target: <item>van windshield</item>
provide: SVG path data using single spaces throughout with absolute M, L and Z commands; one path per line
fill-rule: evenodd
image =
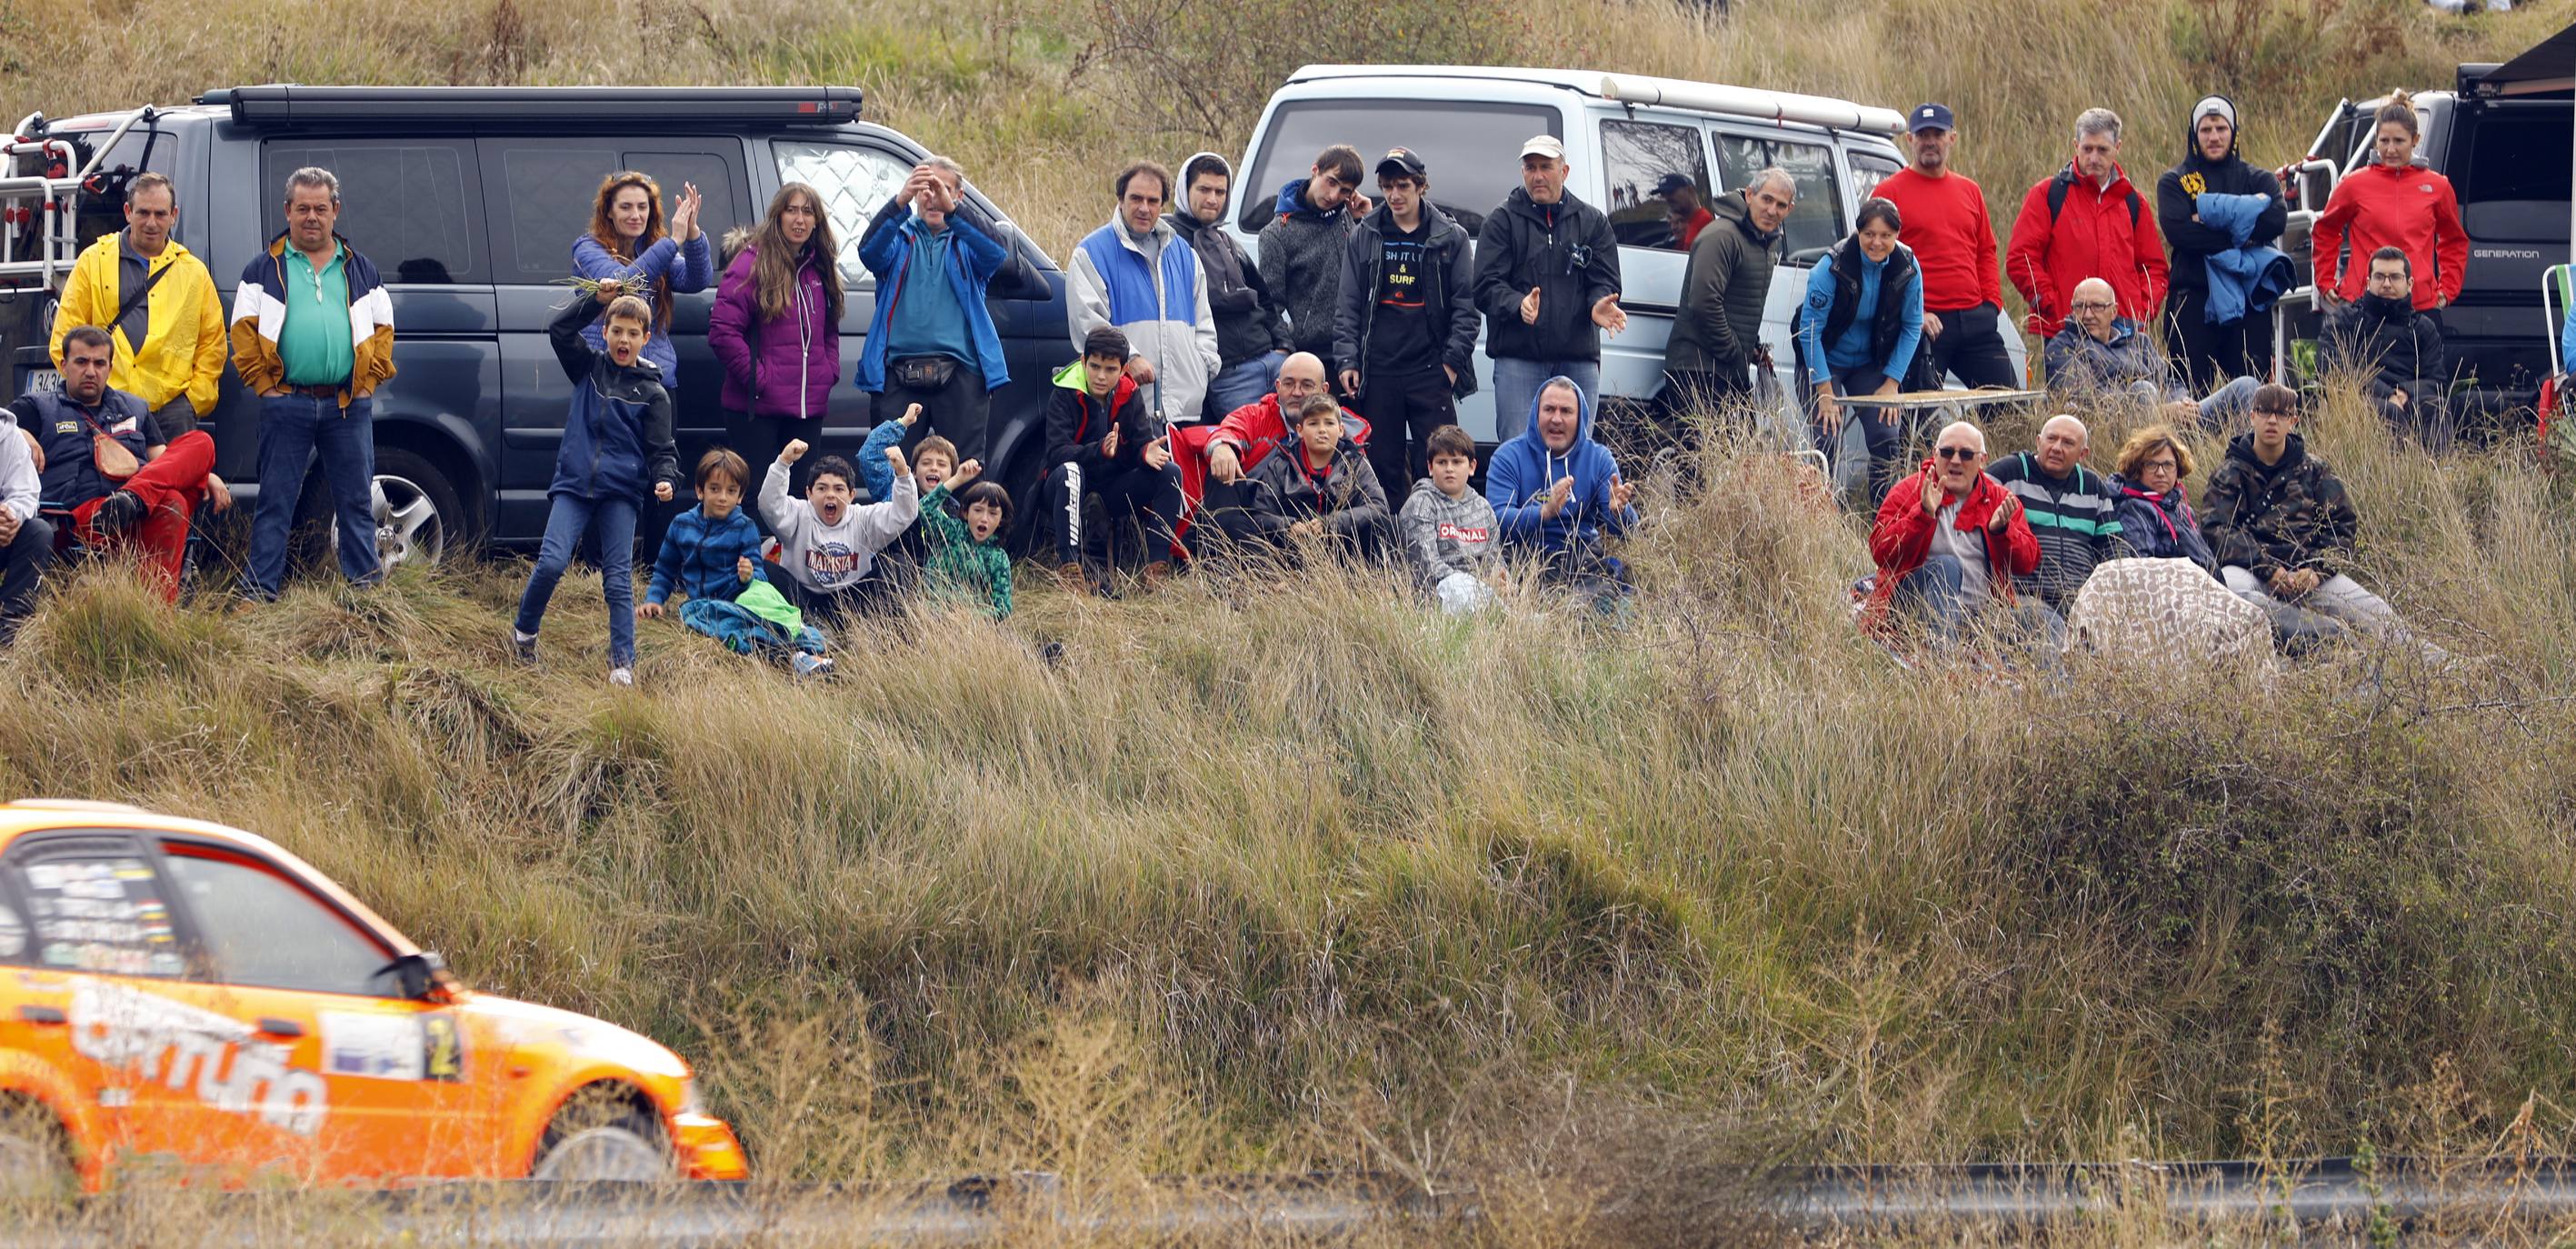
M 1431 200 L 1475 236 L 1485 218 L 1520 184 L 1517 152 L 1525 141 L 1540 132 L 1562 136 L 1562 121 L 1556 110 L 1538 106 L 1414 100 L 1334 100 L 1288 102 L 1277 109 L 1255 155 L 1249 176 L 1238 176 L 1234 206 L 1241 229 L 1255 233 L 1273 219 L 1275 199 L 1284 183 L 1307 176 L 1319 151 L 1338 142 L 1359 148 L 1364 171 L 1362 190 L 1375 199 L 1374 163 L 1390 148 L 1400 146 L 1420 154 L 1428 171 Z

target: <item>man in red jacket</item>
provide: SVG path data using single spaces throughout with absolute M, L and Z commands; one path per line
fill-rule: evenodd
M 1943 428 L 1922 471 L 1897 482 L 1880 508 L 1869 543 L 1878 571 L 1864 620 L 1875 632 L 1886 629 L 1891 605 L 1923 619 L 1943 641 L 1956 641 L 1975 616 L 1992 604 L 2006 609 L 2018 625 L 2046 636 L 2053 649 L 2063 649 L 2064 621 L 2042 604 L 2016 601 L 2011 578 L 2035 573 L 2040 557 L 2040 547 L 2017 500 L 1984 471 L 1987 461 L 1984 436 L 1976 426 L 1961 420 Z
M 2032 310 L 2026 324 L 2043 339 L 2054 337 L 2064 325 L 2073 287 L 2086 278 L 2099 277 L 2113 285 L 2121 316 L 2146 325 L 2158 312 L 2166 293 L 2169 265 L 2156 224 L 2154 208 L 2135 190 L 2118 163 L 2121 120 L 2108 109 L 2094 108 L 2078 116 L 2073 158 L 2065 169 L 2029 189 L 2013 228 L 2005 260 L 2005 274 Z

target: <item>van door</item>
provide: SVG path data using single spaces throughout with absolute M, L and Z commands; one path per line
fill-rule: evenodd
M 571 274 L 574 242 L 590 232 L 598 188 L 611 173 L 634 168 L 653 177 L 661 189 L 665 222 L 686 184 L 694 183 L 702 195 L 702 227 L 709 246 L 709 282 L 703 291 L 674 295 L 668 334 L 678 355 L 674 413 L 684 471 L 720 433 L 720 369 L 705 345 L 705 323 L 719 273 L 722 234 L 752 215 L 741 140 L 728 138 L 528 137 L 485 137 L 477 142 L 494 262 L 501 373 L 509 411 L 500 471 L 500 534 L 523 539 L 543 532 L 549 487 L 573 388 L 545 337 L 546 324 L 574 293 L 557 283 Z M 645 523 L 645 551 L 657 549 L 659 524 Z
M 1764 316 L 1763 342 L 1772 352 L 1775 370 L 1785 387 L 1795 388 L 1797 368 L 1795 347 L 1790 334 L 1791 319 L 1803 297 L 1812 266 L 1847 233 L 1851 205 L 1833 146 L 1822 136 L 1793 136 L 1725 123 L 1710 126 L 1720 186 L 1728 191 L 1748 185 L 1756 174 L 1775 165 L 1788 173 L 1797 190 L 1797 200 L 1782 229 L 1786 260 L 1775 269 Z
M 2474 376 L 2483 390 L 2534 391 L 2549 369 L 2547 326 L 2539 295 L 2545 270 L 2568 257 L 2571 182 L 2570 107 L 2564 100 L 2478 102 L 2452 110 L 2451 141 L 2443 164 L 2458 196 L 2463 227 L 2471 242 L 2461 296 L 2442 313 L 2455 376 Z
M 1647 112 L 1634 117 L 1604 115 L 1599 122 L 1602 206 L 1620 246 L 1621 304 L 1630 319 L 1626 331 L 1603 339 L 1601 392 L 1642 402 L 1662 391 L 1664 358 L 1688 262 L 1680 230 L 1655 189 L 1673 175 L 1688 179 L 1704 205 L 1714 197 L 1705 131 L 1697 121 Z

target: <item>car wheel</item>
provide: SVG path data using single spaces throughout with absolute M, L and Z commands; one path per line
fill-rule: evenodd
M 379 561 L 386 571 L 407 563 L 434 563 L 443 557 L 450 542 L 461 538 L 466 522 L 463 503 L 444 472 L 421 455 L 399 448 L 378 451 L 370 505 L 376 526 Z M 336 526 L 329 527 L 334 552 L 339 539 Z
M 628 1102 L 609 1095 L 576 1095 L 549 1124 L 531 1172 L 531 1179 L 565 1181 L 658 1181 L 673 1177 L 673 1160 L 659 1127 Z
M 20 1099 L 0 1103 L 0 1202 L 42 1199 L 62 1196 L 73 1191 L 75 1176 L 63 1148 L 62 1132 L 50 1113 L 40 1106 Z

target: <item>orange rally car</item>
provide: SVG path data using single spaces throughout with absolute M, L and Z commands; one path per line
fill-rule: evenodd
M 746 1160 L 729 1126 L 697 1105 L 688 1064 L 648 1038 L 584 1016 L 474 992 L 357 900 L 279 846 L 238 830 L 106 804 L 51 801 L 0 804 L 0 1194 L 101 1188 L 119 1174 L 158 1171 L 192 1182 L 234 1184 L 273 1174 L 311 1183 L 396 1184 L 456 1177 L 744 1179 Z

